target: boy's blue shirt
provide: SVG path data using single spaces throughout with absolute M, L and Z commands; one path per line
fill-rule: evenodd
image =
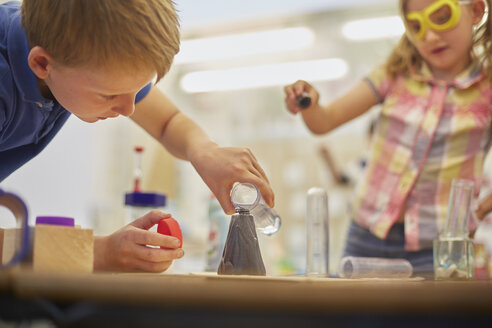
M 4 180 L 10 174 L 41 152 L 59 131 L 71 114 L 57 102 L 43 97 L 39 89 L 36 77 L 27 64 L 29 48 L 25 32 L 21 24 L 20 9 L 20 2 L 7 2 L 0 5 L 0 181 Z M 151 88 L 151 84 L 147 84 L 137 95 L 136 102 L 145 97 Z

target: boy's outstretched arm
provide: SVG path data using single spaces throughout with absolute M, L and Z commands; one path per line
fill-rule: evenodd
M 208 137 L 204 131 L 188 117 L 182 113 L 178 109 L 160 90 L 153 86 L 148 95 L 137 104 L 135 111 L 131 118 L 164 146 L 170 153 L 179 158 L 190 161 L 198 173 L 217 198 L 225 212 L 229 214 L 234 213 L 234 207 L 230 200 L 229 194 L 235 181 L 251 182 L 259 188 L 267 204 L 273 207 L 274 203 L 274 196 L 268 180 L 263 170 L 250 150 L 246 148 L 230 147 L 220 147 Z
M 285 103 L 289 111 L 294 114 L 301 113 L 306 126 L 315 134 L 324 134 L 349 121 L 363 114 L 372 107 L 377 104 L 378 100 L 374 92 L 366 81 L 362 81 L 345 94 L 326 106 L 319 105 L 319 93 L 314 87 L 305 81 L 300 80 L 292 84 L 284 87 L 285 95 Z M 311 104 L 307 109 L 302 109 L 297 106 L 296 97 L 306 92 L 311 98 Z

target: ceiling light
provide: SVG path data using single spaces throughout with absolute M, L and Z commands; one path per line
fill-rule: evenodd
M 343 25 L 342 29 L 342 33 L 347 39 L 355 41 L 361 41 L 387 38 L 400 37 L 405 31 L 404 24 L 399 16 L 390 16 L 384 17 L 367 19 L 350 21 Z
M 178 64 L 183 63 L 201 62 L 250 56 L 303 49 L 309 47 L 314 41 L 314 33 L 310 29 L 303 27 L 290 28 L 249 33 L 231 35 L 190 40 L 185 40 L 181 42 L 180 52 L 176 56 L 174 62 Z
M 194 72 L 186 74 L 180 81 L 183 90 L 190 93 L 234 90 L 263 87 L 280 86 L 295 82 L 297 80 L 302 79 L 308 81 L 317 81 L 338 79 L 346 75 L 348 71 L 348 65 L 343 59 L 336 58 L 317 60 L 293 62 L 256 66 L 243 67 L 220 70 L 213 70 Z

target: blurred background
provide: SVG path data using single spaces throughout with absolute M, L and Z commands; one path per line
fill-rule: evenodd
M 171 70 L 158 85 L 180 109 L 194 120 L 221 146 L 243 146 L 251 149 L 268 175 L 276 197 L 275 209 L 283 219 L 281 230 L 271 237 L 259 235 L 260 246 L 268 274 L 297 274 L 305 271 L 306 234 L 305 207 L 307 190 L 315 185 L 328 191 L 330 218 L 330 271 L 334 273 L 342 250 L 347 224 L 350 219 L 347 208 L 355 184 L 362 171 L 361 166 L 368 146 L 368 130 L 371 120 L 377 115 L 378 107 L 325 136 L 313 136 L 304 125 L 301 118 L 289 114 L 284 104 L 283 86 L 301 79 L 309 81 L 320 91 L 321 103 L 327 103 L 348 90 L 384 60 L 403 32 L 403 26 L 397 12 L 397 1 L 385 0 L 303 0 L 251 0 L 246 2 L 237 0 L 175 0 L 181 21 L 182 45 Z M 205 267 L 209 226 L 210 191 L 189 163 L 174 159 L 155 141 L 129 119 L 120 118 L 87 124 L 72 116 L 54 141 L 37 157 L 2 182 L 2 188 L 20 195 L 28 203 L 31 225 L 37 215 L 53 215 L 72 216 L 82 227 L 93 228 L 96 235 L 109 234 L 123 226 L 132 214 L 124 204 L 124 194 L 133 188 L 134 146 L 144 146 L 142 166 L 143 171 L 142 190 L 167 194 L 166 210 L 179 221 L 183 230 L 185 257 L 172 265 L 171 272 L 202 271 Z M 328 152 L 333 164 L 331 171 L 325 157 Z

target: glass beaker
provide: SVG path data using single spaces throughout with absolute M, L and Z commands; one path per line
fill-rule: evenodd
M 328 198 L 326 191 L 321 188 L 313 187 L 308 190 L 307 195 L 306 217 L 307 245 L 306 268 L 306 276 L 327 276 L 329 273 L 329 231 Z
M 247 210 L 253 216 L 257 230 L 266 235 L 271 235 L 275 233 L 279 230 L 281 223 L 280 216 L 271 208 L 266 204 L 259 190 L 254 184 L 245 182 L 241 183 L 236 182 L 230 192 L 231 200 L 235 207 L 240 209 Z
M 448 211 L 445 224 L 437 239 L 435 239 L 433 244 L 434 272 L 435 279 L 440 280 L 451 279 L 455 280 L 472 279 L 474 275 L 474 253 L 473 242 L 469 237 L 468 225 L 470 217 L 471 207 L 474 191 L 474 182 L 470 180 L 460 179 L 453 179 L 448 206 Z

